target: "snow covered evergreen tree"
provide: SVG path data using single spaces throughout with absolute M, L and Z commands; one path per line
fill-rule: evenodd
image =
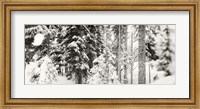
M 168 26 L 167 25 L 164 29 L 163 27 L 163 30 L 159 29 L 161 31 L 163 31 L 164 37 L 165 35 L 162 45 L 161 43 L 162 50 L 160 55 L 160 59 L 158 69 L 160 71 L 164 71 L 166 72 L 165 76 L 168 76 L 174 74 L 173 69 L 170 65 L 171 65 L 174 57 L 175 51 L 170 47 L 172 47 L 171 44 L 172 44 L 171 40 L 169 36 L 170 36 L 170 30 Z
M 175 39 L 172 37 L 175 32 L 175 25 L 25 25 L 25 73 L 26 83 L 31 84 L 49 84 L 56 83 L 58 78 L 62 78 L 62 81 L 69 81 L 69 83 L 84 84 L 144 84 L 148 82 L 148 71 L 153 74 L 153 76 L 165 73 L 164 77 L 175 74 Z M 146 68 L 148 64 L 150 67 Z M 149 80 L 151 80 L 150 75 Z
M 88 80 L 88 84 L 119 84 L 118 78 L 116 71 L 116 67 L 114 66 L 116 61 L 114 60 L 116 60 L 116 56 L 112 54 L 110 50 L 109 49 L 105 49 L 103 54 L 102 54 L 93 61 L 94 66 L 90 69 L 91 75 Z

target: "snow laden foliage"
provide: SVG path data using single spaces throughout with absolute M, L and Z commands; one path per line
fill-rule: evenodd
M 71 26 L 69 31 L 64 35 L 66 36 L 59 36 L 65 38 L 63 43 L 62 41 L 61 43 L 64 47 L 63 46 L 64 53 L 65 51 L 63 58 L 65 62 L 66 60 L 67 71 L 69 75 L 75 75 L 75 78 L 73 78 L 76 82 L 78 84 L 82 84 L 86 83 L 88 77 L 89 71 L 89 69 L 93 66 L 92 62 L 102 51 L 102 43 L 100 39 L 99 41 L 99 31 L 96 29 L 94 28 L 97 26 L 93 25 L 86 25 L 88 26 L 82 25 L 74 25 L 76 26 Z
M 165 76 L 167 76 L 175 74 L 175 41 L 174 26 L 170 25 L 151 25 L 147 27 L 147 35 L 148 35 L 146 43 L 148 48 L 147 51 L 149 51 L 148 58 L 149 56 L 150 61 L 152 60 L 157 62 L 157 65 L 156 65 L 158 73 L 160 71 L 165 71 Z
M 62 81 L 64 85 L 73 83 L 78 84 L 138 84 L 142 77 L 142 84 L 158 84 L 161 82 L 155 82 L 169 76 L 174 77 L 175 77 L 175 25 L 25 25 L 25 78 L 26 84 L 60 84 Z M 142 32 L 140 27 L 143 27 Z M 58 78 L 62 79 L 57 81 Z M 172 81 L 167 83 L 173 83 Z M 167 80 L 171 79 L 170 77 Z
M 62 75 L 67 77 L 67 78 L 77 82 L 77 84 L 83 84 L 86 82 L 89 71 L 90 68 L 93 67 L 92 61 L 98 56 L 102 53 L 103 46 L 99 30 L 98 31 L 98 26 L 94 25 L 36 25 L 28 26 L 27 24 L 25 31 L 25 55 L 27 67 L 31 62 L 36 62 L 45 56 L 52 60 L 53 65 L 56 66 L 56 70 L 58 73 L 58 75 Z
M 114 65 L 115 65 L 116 56 L 114 55 L 107 49 L 108 50 L 105 50 L 103 54 L 96 58 L 93 62 L 94 66 L 90 69 L 91 75 L 88 80 L 88 84 L 119 84 L 118 78 L 117 76 L 116 69 Z
M 26 83 L 31 84 L 50 84 L 54 81 L 56 81 L 58 73 L 57 72 L 56 67 L 55 69 L 54 65 L 51 60 L 48 56 L 46 56 L 44 57 L 39 60 L 35 62 L 33 62 L 25 68 L 27 69 L 26 71 L 26 75 L 25 75 L 27 80 Z

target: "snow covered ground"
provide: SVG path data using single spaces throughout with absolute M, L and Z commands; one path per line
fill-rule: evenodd
M 175 84 L 175 75 L 173 75 L 165 77 L 165 72 L 163 71 L 158 71 L 157 72 L 156 67 L 150 67 L 149 65 L 150 63 L 146 62 L 146 84 Z M 133 84 L 138 84 L 138 68 L 137 64 L 139 63 L 135 62 L 134 63 L 134 67 L 136 67 L 133 71 Z M 130 66 L 128 66 L 128 75 L 127 73 L 128 79 L 128 83 L 131 84 L 131 75 Z M 157 74 L 158 79 L 156 80 L 154 80 L 154 78 Z M 156 64 L 155 62 L 151 62 L 152 65 L 152 63 L 155 64 Z
M 69 80 L 64 76 L 58 76 L 56 81 L 53 81 L 52 84 L 63 85 L 71 85 L 75 84 L 75 81 L 71 80 Z
M 175 84 L 175 75 L 173 75 L 165 77 L 165 72 L 163 71 L 157 71 L 155 67 L 149 67 L 150 63 L 146 62 L 146 84 Z M 31 82 L 30 80 L 33 75 L 33 74 L 37 74 L 41 69 L 40 69 L 35 66 L 38 66 L 38 63 L 34 63 L 30 62 L 32 63 L 26 65 L 25 76 L 25 84 L 40 84 L 42 83 Z M 54 78 L 56 79 L 51 79 L 51 82 L 46 84 L 51 84 L 64 85 L 75 84 L 75 81 L 71 80 L 69 80 L 64 76 L 58 75 Z M 137 62 L 134 63 L 133 72 L 133 84 L 138 84 L 138 67 Z M 127 68 L 128 85 L 129 84 L 131 84 L 131 69 L 129 65 Z M 154 78 L 156 76 L 158 77 L 155 81 Z M 43 67 L 42 69 L 44 69 L 44 65 Z M 152 65 L 152 62 L 151 63 Z
M 160 84 L 164 85 L 164 84 L 168 85 L 166 84 L 170 85 L 174 85 L 176 81 L 175 75 L 171 75 L 171 76 L 164 77 L 159 79 L 160 80 L 157 80 L 150 84 L 155 84 L 162 85 Z

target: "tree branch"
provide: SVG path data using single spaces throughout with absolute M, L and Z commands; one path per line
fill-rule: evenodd
M 93 36 L 89 30 L 84 24 L 83 26 L 88 32 L 91 36 Z

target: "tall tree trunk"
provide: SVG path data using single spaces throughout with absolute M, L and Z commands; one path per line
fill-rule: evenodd
M 106 52 L 106 57 L 105 58 L 106 68 L 105 72 L 106 70 L 106 80 L 108 84 L 109 82 L 109 67 L 108 63 L 109 65 L 108 60 L 109 56 L 107 55 L 109 55 L 107 49 Z M 107 30 L 106 26 L 103 26 L 103 33 L 105 40 L 105 47 L 108 47 L 107 38 L 107 32 L 106 28 Z
M 133 56 L 133 36 L 134 34 L 132 32 L 131 37 L 131 58 L 134 59 Z M 131 60 L 131 84 L 133 84 L 133 64 L 134 60 Z
M 118 45 L 117 58 L 117 70 L 120 83 L 121 83 L 121 76 L 120 65 L 119 61 L 120 57 L 120 52 L 121 38 L 121 25 L 119 25 L 119 30 L 118 41 Z
M 146 58 L 145 53 L 145 25 L 139 25 L 139 40 L 138 45 L 139 43 L 139 47 L 138 54 L 139 52 L 138 59 L 139 68 L 138 83 L 141 84 L 145 84 L 146 82 L 146 76 L 145 72 L 146 74 L 145 61 L 146 61 L 145 58 Z
M 124 62 L 124 79 L 125 81 L 124 82 L 125 84 L 128 83 L 127 74 L 127 62 L 126 64 L 127 60 L 127 41 L 128 33 L 127 35 L 128 29 L 128 25 L 125 25 L 125 35 L 124 36 L 125 40 L 124 38 L 125 42 L 124 40 L 125 46 L 125 51 L 124 49 L 125 53 L 125 58 L 126 58 Z

